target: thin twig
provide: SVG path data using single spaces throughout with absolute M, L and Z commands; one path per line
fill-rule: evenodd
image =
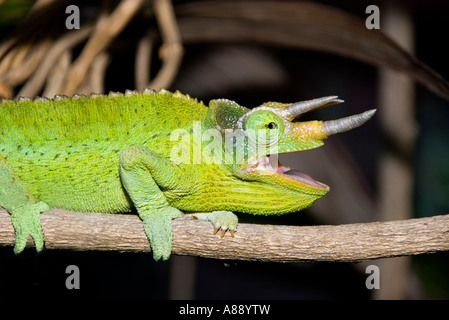
M 138 11 L 143 4 L 145 0 L 123 0 L 113 12 L 109 16 L 104 19 L 101 19 L 97 25 L 94 33 L 93 33 L 78 59 L 77 59 L 69 72 L 63 93 L 69 95 L 73 95 L 85 77 L 96 56 L 108 46 L 112 41 L 126 26 Z
M 62 84 L 67 74 L 72 58 L 72 54 L 70 50 L 65 50 L 59 57 L 56 61 L 48 74 L 45 87 L 42 95 L 45 97 L 51 98 L 60 92 Z
M 105 50 L 97 56 L 93 62 L 87 77 L 80 86 L 77 91 L 79 94 L 83 94 L 88 95 L 94 93 L 104 93 L 104 87 L 107 67 L 110 60 L 109 54 Z
M 153 46 L 153 32 L 148 32 L 145 36 L 141 38 L 138 44 L 136 52 L 135 67 L 135 84 L 137 90 L 141 91 L 147 86 L 149 82 L 149 78 L 151 63 L 152 54 Z
M 163 45 L 160 51 L 160 55 L 163 61 L 163 65 L 156 76 L 148 85 L 148 87 L 158 90 L 164 88 L 168 88 L 175 78 L 176 75 L 180 66 L 183 54 L 183 49 L 180 35 L 172 4 L 170 0 L 155 0 L 154 5 L 154 9 L 159 26 L 161 30 L 163 41 Z
M 0 43 L 0 59 L 4 59 L 4 56 L 9 52 L 15 48 L 20 44 L 23 39 L 26 39 L 28 43 L 32 42 L 33 36 L 37 26 L 41 27 L 43 21 L 45 21 L 44 17 L 47 18 L 49 13 L 52 9 L 57 4 L 58 0 L 37 0 L 32 7 L 23 18 L 20 24 L 14 31 L 6 41 Z
M 19 92 L 17 96 L 33 97 L 41 90 L 45 82 L 47 76 L 49 72 L 53 66 L 55 62 L 63 52 L 71 48 L 88 37 L 93 28 L 93 25 L 86 25 L 80 29 L 67 34 L 58 41 L 56 43 L 50 50 L 33 75 Z
M 48 56 L 48 52 L 53 44 L 51 40 L 46 39 L 41 42 L 33 46 L 30 55 L 15 67 L 14 58 L 20 55 L 21 47 L 16 48 L 16 50 L 12 51 L 7 55 L 6 60 L 11 56 L 12 60 L 10 61 L 9 70 L 0 76 L 0 81 L 6 85 L 14 87 L 22 83 L 31 76 L 40 65 L 43 58 Z

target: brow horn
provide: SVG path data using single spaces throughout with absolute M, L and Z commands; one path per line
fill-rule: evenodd
M 377 109 L 373 109 L 362 113 L 335 120 L 332 120 L 323 122 L 322 131 L 328 136 L 338 133 L 344 132 L 353 129 L 362 125 L 370 119 L 375 113 Z
M 340 103 L 345 102 L 336 96 L 328 96 L 326 97 L 316 98 L 316 99 L 299 102 L 290 104 L 286 109 L 292 119 L 296 117 L 301 114 L 305 113 L 309 111 L 321 108 Z

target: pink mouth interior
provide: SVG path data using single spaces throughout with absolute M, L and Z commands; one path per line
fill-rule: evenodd
M 330 189 L 327 185 L 315 180 L 311 177 L 305 173 L 299 171 L 295 169 L 290 169 L 289 167 L 283 166 L 280 162 L 275 160 L 269 156 L 262 156 L 258 159 L 256 163 L 249 167 L 254 170 L 262 170 L 276 173 L 287 177 L 291 179 L 299 182 L 316 188 L 325 189 Z

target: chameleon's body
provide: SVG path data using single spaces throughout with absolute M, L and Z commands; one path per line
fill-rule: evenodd
M 114 213 L 127 212 L 135 207 L 144 223 L 144 228 L 152 246 L 155 259 L 167 259 L 170 255 L 172 238 L 171 219 L 181 216 L 181 212 L 211 212 L 205 215 L 218 229 L 235 231 L 238 219 L 229 211 L 246 212 L 256 214 L 279 214 L 301 210 L 328 192 L 329 188 L 305 175 L 282 174 L 290 169 L 282 166 L 268 170 L 254 153 L 250 142 L 244 142 L 245 164 L 240 161 L 210 163 L 211 157 L 203 151 L 200 160 L 197 156 L 209 143 L 190 135 L 196 130 L 218 129 L 221 135 L 225 129 L 247 129 L 241 123 L 250 111 L 228 100 L 215 100 L 207 107 L 196 100 L 182 94 L 147 90 L 142 94 L 135 93 L 68 97 L 62 97 L 52 100 L 39 98 L 34 100 L 22 99 L 0 103 L 0 205 L 10 212 L 16 233 L 16 252 L 23 251 L 28 234 L 32 235 L 39 251 L 44 243 L 38 215 L 49 208 L 62 208 L 75 211 Z M 322 122 L 305 122 L 289 126 L 292 116 L 283 117 L 278 129 L 279 153 L 309 149 L 322 145 L 321 140 L 328 136 L 322 131 Z M 270 103 L 260 108 L 262 119 L 279 118 L 288 105 Z M 174 160 L 173 148 L 190 151 L 184 164 Z M 177 129 L 188 134 L 180 134 L 173 139 L 173 132 Z M 230 150 L 223 147 L 220 151 L 223 156 Z M 256 116 L 251 121 L 260 121 Z

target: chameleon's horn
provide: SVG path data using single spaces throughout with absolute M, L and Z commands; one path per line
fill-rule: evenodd
M 299 102 L 290 104 L 286 109 L 292 119 L 296 117 L 301 114 L 305 113 L 309 111 L 317 109 L 344 102 L 344 101 L 340 99 L 336 96 L 329 96 L 325 97 L 317 98 L 316 99 Z
M 335 120 L 332 120 L 323 122 L 322 129 L 324 133 L 328 136 L 338 133 L 347 131 L 353 129 L 362 125 L 370 119 L 375 113 L 377 109 L 373 109 L 363 113 Z

